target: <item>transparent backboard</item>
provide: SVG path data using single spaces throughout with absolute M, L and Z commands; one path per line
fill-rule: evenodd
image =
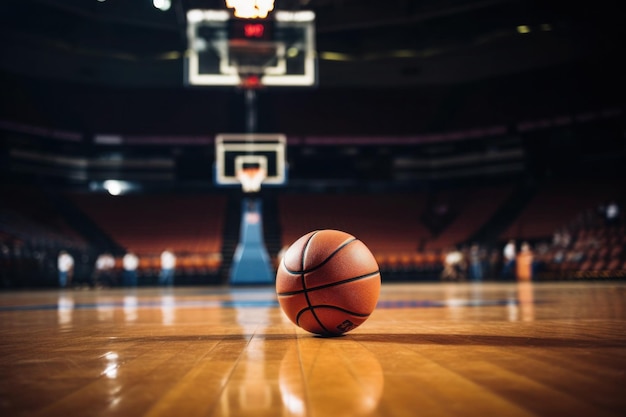
M 212 10 L 194 9 L 187 12 L 187 29 L 188 47 L 185 72 L 186 84 L 200 86 L 234 86 L 241 85 L 247 75 L 258 76 L 261 86 L 314 86 L 317 82 L 317 61 L 315 47 L 315 14 L 311 11 L 273 11 L 267 19 L 235 19 L 230 12 L 225 10 Z
M 286 137 L 282 134 L 218 134 L 215 143 L 216 158 L 215 165 L 215 182 L 219 185 L 241 185 L 239 174 L 249 168 L 263 170 L 264 174 L 263 185 L 280 185 L 285 183 L 287 178 L 286 147 Z

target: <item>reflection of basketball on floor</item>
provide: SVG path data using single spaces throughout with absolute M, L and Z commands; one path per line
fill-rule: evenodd
M 290 320 L 300 327 L 310 332 L 322 335 L 338 335 L 352 330 L 364 322 L 375 309 L 380 292 L 381 280 L 378 265 L 374 257 L 365 244 L 348 233 L 335 230 L 318 230 L 302 236 L 288 248 L 278 269 L 276 279 L 276 289 L 280 305 Z
M 384 379 L 382 367 L 375 355 L 360 344 L 349 339 L 327 340 L 306 338 L 298 340 L 298 344 L 290 348 L 281 361 L 279 372 L 279 388 L 284 405 L 294 415 L 307 415 L 307 403 L 316 409 L 311 415 L 340 417 L 345 416 L 363 416 L 374 415 L 379 404 L 384 389 Z

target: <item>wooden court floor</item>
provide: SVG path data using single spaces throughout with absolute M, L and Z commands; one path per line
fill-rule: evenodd
M 592 283 L 460 284 L 384 284 L 378 308 L 362 326 L 340 338 L 318 338 L 292 325 L 278 308 L 273 288 L 142 288 L 135 290 L 48 290 L 0 293 L 0 416 L 318 416 L 626 416 L 626 282 L 596 282 Z

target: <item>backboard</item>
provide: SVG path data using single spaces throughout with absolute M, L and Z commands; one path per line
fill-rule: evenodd
M 240 179 L 245 170 L 253 172 L 262 171 L 264 177 L 262 181 L 262 185 L 280 185 L 285 183 L 287 178 L 286 147 L 286 137 L 282 134 L 249 134 L 220 134 L 215 137 L 215 149 L 216 156 L 215 165 L 215 182 L 219 185 L 241 185 L 244 191 L 249 191 Z
M 314 86 L 317 82 L 317 61 L 315 47 L 315 14 L 311 11 L 274 11 L 266 19 L 244 19 L 236 18 L 227 10 L 192 9 L 187 12 L 187 28 L 188 48 L 185 63 L 185 81 L 188 86 L 236 86 L 245 84 L 245 76 L 255 77 L 261 86 Z

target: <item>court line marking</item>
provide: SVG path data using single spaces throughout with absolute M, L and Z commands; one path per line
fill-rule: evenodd
M 160 308 L 164 307 L 173 308 L 272 308 L 279 307 L 278 300 L 242 300 L 236 301 L 216 300 L 140 301 L 133 303 L 126 303 L 122 301 L 93 303 L 79 303 L 66 305 L 61 303 L 55 304 L 0 306 L 0 312 L 33 311 L 60 310 L 93 310 L 109 308 Z M 467 307 L 485 307 L 515 305 L 520 305 L 519 299 L 509 299 L 484 300 L 476 299 L 434 300 L 390 300 L 378 302 L 376 309 L 399 309 L 422 308 Z M 537 300 L 532 304 L 539 304 Z

